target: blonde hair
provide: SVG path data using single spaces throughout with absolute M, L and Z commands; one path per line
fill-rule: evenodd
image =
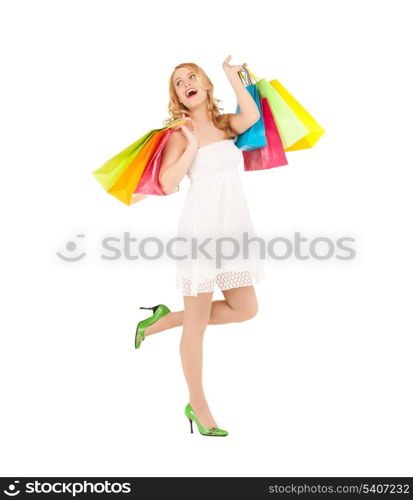
M 223 108 L 219 107 L 218 104 L 221 100 L 214 97 L 213 94 L 214 87 L 211 81 L 202 68 L 194 63 L 181 63 L 174 68 L 169 80 L 169 96 L 168 111 L 170 116 L 162 122 L 167 125 L 182 118 L 182 114 L 189 117 L 190 111 L 184 104 L 182 104 L 179 100 L 175 89 L 173 77 L 174 72 L 180 68 L 187 68 L 193 71 L 197 78 L 206 89 L 208 98 L 208 113 L 216 127 L 221 130 L 224 131 L 228 139 L 233 139 L 236 135 L 229 125 L 229 115 L 220 113 Z

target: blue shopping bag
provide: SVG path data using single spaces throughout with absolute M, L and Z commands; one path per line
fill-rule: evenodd
M 253 98 L 257 105 L 260 111 L 260 119 L 242 134 L 238 135 L 234 142 L 239 149 L 246 151 L 253 150 L 267 145 L 263 115 L 259 95 L 255 83 L 247 86 L 246 88 Z M 237 104 L 236 114 L 239 114 L 240 110 L 239 104 Z

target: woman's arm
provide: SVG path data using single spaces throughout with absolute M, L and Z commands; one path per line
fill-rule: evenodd
M 197 151 L 197 146 L 188 142 L 180 131 L 174 131 L 170 136 L 163 150 L 162 157 L 162 162 L 159 173 L 159 181 L 161 189 L 166 195 L 171 194 L 179 190 L 179 184 L 190 166 Z
M 246 88 L 239 75 L 238 72 L 243 70 L 243 66 L 247 65 L 229 65 L 228 62 L 231 56 L 228 56 L 223 64 L 224 71 L 235 92 L 240 109 L 240 113 L 233 113 L 229 114 L 229 122 L 232 129 L 235 133 L 240 134 L 244 132 L 260 119 L 260 111 L 253 98 Z

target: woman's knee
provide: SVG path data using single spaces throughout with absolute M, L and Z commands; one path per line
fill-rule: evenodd
M 239 317 L 238 321 L 245 321 L 249 320 L 253 318 L 257 315 L 258 311 L 258 304 L 256 303 L 251 303 L 246 306 L 242 307 L 238 312 L 237 316 Z

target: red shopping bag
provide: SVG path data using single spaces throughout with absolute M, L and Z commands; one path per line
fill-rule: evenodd
M 162 156 L 163 150 L 170 135 L 173 131 L 172 128 L 168 128 L 165 132 L 163 136 L 144 171 L 144 172 L 134 192 L 136 194 L 140 194 L 165 196 L 165 194 L 160 187 L 159 178 L 159 172 L 162 162 Z
M 256 149 L 242 152 L 244 159 L 244 171 L 252 171 L 269 169 L 280 166 L 287 165 L 288 163 L 283 147 L 283 145 L 272 113 L 267 98 L 260 98 L 261 105 L 263 116 L 267 145 Z

